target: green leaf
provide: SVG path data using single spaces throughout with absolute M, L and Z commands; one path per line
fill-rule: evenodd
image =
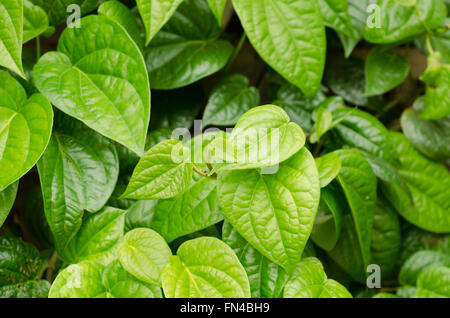
M 120 25 L 104 16 L 91 16 L 81 19 L 83 27 L 79 28 L 66 28 L 59 39 L 58 46 L 58 52 L 50 52 L 45 54 L 33 68 L 33 78 L 37 88 L 58 108 L 69 115 L 82 121 L 91 128 L 131 149 L 139 155 L 143 154 L 150 113 L 150 95 L 148 78 L 143 58 L 139 49 L 127 33 Z
M 417 1 L 417 8 L 414 6 L 405 6 L 396 2 L 396 0 L 380 0 L 378 3 L 381 14 L 380 27 L 367 28 L 364 37 L 367 41 L 378 44 L 393 43 L 409 39 L 427 32 L 427 29 L 434 29 L 440 26 L 445 19 L 447 10 L 443 1 L 439 0 L 434 1 L 420 0 Z
M 450 158 L 450 119 L 446 118 L 438 120 L 423 120 L 415 110 L 411 109 L 406 109 L 401 116 L 401 125 L 403 132 L 406 137 L 420 152 L 434 160 L 445 160 Z M 418 102 L 423 101 L 421 98 Z
M 50 20 L 51 24 L 56 26 L 65 23 L 70 15 L 76 12 L 74 11 L 68 11 L 69 5 L 77 5 L 80 7 L 82 16 L 94 10 L 98 7 L 99 3 L 104 0 L 29 0 L 39 6 L 43 8 L 46 12 Z
M 450 195 L 450 174 L 444 166 L 428 159 L 419 153 L 408 141 L 402 134 L 396 133 L 390 133 L 390 143 L 396 147 L 397 156 L 401 164 L 399 171 L 401 175 L 406 182 L 410 190 L 410 194 L 405 192 L 401 187 L 393 184 L 386 184 L 381 188 L 386 196 L 391 202 L 397 211 L 407 220 L 411 223 L 419 227 L 435 233 L 445 233 L 450 232 L 450 216 L 448 212 L 450 208 L 450 202 L 448 198 Z M 412 196 L 413 204 L 411 204 L 411 197 Z
M 72 264 L 59 273 L 52 285 L 49 294 L 49 298 L 162 298 L 161 291 L 159 287 L 141 282 L 130 274 L 120 265 L 119 261 L 115 260 L 106 266 L 90 261 L 85 261 L 78 264 Z
M 213 88 L 203 115 L 203 126 L 213 125 L 224 126 L 231 126 L 235 125 L 243 114 L 252 108 L 258 106 L 260 101 L 259 91 L 254 87 L 249 87 L 249 81 L 245 76 L 238 74 L 234 74 L 228 76 L 223 79 Z
M 257 170 L 242 170 L 226 171 L 219 174 L 218 185 L 219 203 L 224 211 L 227 218 L 236 230 L 254 247 L 261 253 L 275 263 L 283 267 L 288 273 L 292 271 L 298 262 L 311 232 L 319 201 L 319 181 L 317 169 L 313 157 L 304 147 L 290 159 L 280 164 L 278 171 L 274 174 L 262 174 Z
M 128 232 L 134 229 L 139 228 L 151 228 L 151 224 L 154 214 L 154 208 L 157 204 L 159 200 L 138 200 L 131 205 L 127 211 L 125 218 L 125 232 Z
M 315 160 L 319 174 L 320 184 L 321 188 L 326 187 L 330 182 L 336 178 L 339 173 L 341 169 L 341 162 L 338 155 L 332 152 L 317 158 Z
M 0 192 L 17 180 L 30 170 L 36 163 L 44 151 L 49 141 L 53 123 L 53 112 L 50 104 L 41 94 L 34 94 L 28 100 L 25 90 L 17 81 L 4 71 L 0 71 Z
M 153 39 L 145 52 L 146 61 L 150 79 L 153 89 L 167 90 L 186 86 L 212 74 L 223 68 L 231 55 L 234 47 L 228 42 L 220 39 L 221 30 L 213 14 L 205 0 L 184 0 L 180 5 L 172 18 Z
M 394 294 L 382 292 L 380 293 L 375 294 L 377 295 L 372 296 L 372 298 L 400 298 L 400 297 Z
M 44 10 L 40 7 L 34 4 L 28 0 L 23 0 L 23 44 L 29 41 L 32 39 L 37 37 L 46 32 L 49 28 L 49 22 L 48 17 Z
M 225 220 L 222 231 L 222 240 L 226 243 L 233 249 L 247 273 L 250 285 L 251 292 L 251 296 L 255 298 L 278 298 L 281 294 L 288 277 L 287 273 L 279 266 L 272 262 L 261 254 L 244 239 L 231 225 L 228 221 Z
M 323 16 L 325 25 L 332 28 L 341 33 L 349 37 L 353 37 L 353 26 L 351 22 L 351 17 L 349 13 L 348 3 L 347 0 L 319 0 L 320 9 Z
M 0 192 L 0 229 L 7 217 L 11 209 L 12 208 L 16 198 L 18 187 L 18 182 L 15 182 Z
M 369 96 L 380 95 L 389 91 L 403 82 L 409 73 L 410 69 L 408 61 L 405 56 L 396 54 L 391 48 L 379 46 L 372 49 L 366 60 L 365 67 L 365 96 Z
M 169 298 L 245 298 L 250 297 L 250 287 L 246 272 L 231 248 L 220 240 L 210 237 L 202 237 L 182 243 L 177 252 L 177 256 L 172 256 L 168 264 L 164 269 L 162 273 L 162 283 L 165 296 Z
M 0 66 L 3 66 L 18 74 L 23 78 L 26 79 L 22 65 L 22 53 L 23 31 L 23 0 L 4 0 L 0 5 L 0 28 L 2 31 L 0 34 Z
M 309 257 L 310 258 L 303 259 L 297 266 L 294 272 L 285 286 L 284 294 L 284 298 L 352 298 L 352 296 L 346 288 L 333 279 L 328 279 L 321 263 L 317 258 Z
M 189 150 L 185 148 L 180 141 L 172 140 L 167 140 L 158 144 L 149 150 L 140 160 L 134 171 L 129 184 L 122 198 L 146 200 L 171 198 L 182 192 L 188 187 L 191 182 L 192 174 L 192 165 L 189 161 L 190 157 Z
M 398 279 L 400 284 L 405 285 L 415 286 L 418 278 L 423 271 L 430 267 L 437 266 L 450 266 L 450 255 L 448 255 L 438 251 L 428 250 L 423 250 L 415 253 L 408 258 L 403 265 L 400 271 Z
M 417 285 L 418 289 L 413 297 L 416 298 L 450 298 L 450 267 L 440 266 L 435 267 L 431 267 L 422 272 L 419 277 L 417 281 Z
M 394 0 L 398 3 L 404 6 L 413 6 L 417 4 L 417 0 Z
M 184 0 L 137 0 L 137 6 L 140 14 L 144 23 L 145 28 L 146 32 L 146 39 L 145 44 L 148 45 L 150 41 L 158 32 L 169 20 L 175 12 L 178 7 Z
M 71 255 L 71 263 L 77 263 L 96 255 L 107 251 L 115 245 L 123 235 L 124 229 L 124 217 L 125 211 L 109 207 L 106 207 L 97 213 L 87 216 L 84 220 L 75 238 L 71 240 L 67 248 L 66 255 Z
M 135 229 L 127 233 L 120 242 L 117 251 L 117 256 L 122 266 L 130 273 L 142 281 L 160 286 L 161 284 L 161 272 L 168 262 L 170 257 L 172 254 L 170 248 L 161 236 L 156 232 L 150 229 L 145 229 Z
M 141 49 L 142 45 L 141 32 L 139 25 L 135 16 L 127 6 L 118 1 L 106 1 L 101 4 L 98 9 L 98 14 L 103 15 L 113 20 L 122 26 L 134 41 Z
M 209 5 L 217 20 L 219 24 L 219 26 L 222 26 L 222 20 L 226 4 L 227 4 L 227 0 L 207 0 L 207 2 Z
M 395 211 L 390 205 L 390 204 L 384 200 L 378 200 L 374 215 L 371 245 L 371 263 L 379 265 L 381 269 L 381 278 L 388 278 L 393 274 L 400 250 L 401 240 L 401 233 L 399 217 Z
M 47 298 L 50 287 L 50 283 L 44 279 L 39 281 L 30 281 L 23 283 L 21 283 L 0 287 L 0 298 Z
M 434 50 L 442 55 L 442 61 L 446 64 L 450 64 L 450 29 L 445 27 L 446 25 L 450 24 L 450 17 L 447 17 L 442 26 L 434 31 L 432 36 L 427 34 L 421 38 L 415 40 L 414 45 L 427 55 L 431 55 L 433 53 L 429 51 L 426 43 L 427 39 L 427 36 L 429 36 L 430 40 L 431 46 Z M 450 12 L 450 4 L 447 4 L 448 8 L 447 11 Z
M 45 214 L 55 240 L 56 247 L 60 256 L 65 257 L 64 252 L 70 241 L 81 227 L 84 211 L 95 212 L 101 209 L 109 198 L 113 191 L 119 174 L 119 162 L 114 144 L 109 140 L 87 128 L 79 122 L 74 122 L 74 126 L 70 127 L 72 122 L 59 120 L 59 123 L 66 128 L 56 129 L 44 154 L 37 165 L 44 199 Z
M 312 132 L 311 133 L 309 140 L 312 143 L 317 143 L 320 139 L 326 132 L 332 128 L 333 124 L 333 120 L 332 113 L 323 107 L 319 107 L 316 114 L 317 118 Z
M 257 1 L 251 0 L 232 0 L 233 6 L 237 13 L 248 37 L 253 46 L 262 58 L 281 75 L 290 82 L 298 87 L 308 96 L 313 96 L 319 89 L 324 69 L 326 44 L 325 31 L 318 1 L 302 0 Z

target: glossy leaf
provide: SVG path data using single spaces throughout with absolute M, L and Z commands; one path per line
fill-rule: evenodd
M 17 193 L 18 187 L 18 182 L 12 184 L 0 192 L 0 227 L 2 226 L 8 215 L 15 201 Z
M 141 280 L 150 284 L 161 285 L 161 272 L 168 262 L 170 257 L 172 254 L 167 244 L 161 236 L 153 230 L 147 229 L 134 229 L 125 235 L 119 244 L 117 251 L 117 255 L 122 266 L 131 274 Z
M 181 142 L 174 140 L 167 140 L 158 144 L 149 150 L 140 160 L 134 171 L 129 184 L 122 198 L 137 199 L 145 200 L 170 198 L 182 192 L 188 187 L 191 182 L 192 174 L 192 165 L 189 161 L 190 157 L 188 149 L 183 146 Z
M 39 36 L 44 33 L 49 29 L 49 22 L 48 17 L 45 11 L 41 7 L 34 5 L 31 1 L 27 0 L 23 0 L 23 44 L 34 38 Z
M 417 281 L 417 290 L 413 297 L 418 298 L 450 298 L 450 267 L 441 266 L 437 266 L 427 269 L 421 273 Z
M 325 25 L 334 29 L 339 32 L 346 35 L 346 36 L 353 37 L 353 26 L 351 22 L 351 17 L 349 13 L 347 0 L 319 0 L 320 9 L 323 16 Z
M 131 149 L 139 155 L 143 154 L 150 113 L 150 93 L 147 73 L 141 52 L 125 30 L 120 25 L 104 16 L 89 16 L 81 20 L 83 27 L 79 28 L 66 28 L 59 39 L 58 46 L 58 52 L 50 52 L 45 54 L 33 68 L 33 78 L 37 88 L 57 107 L 67 114 L 80 120 L 93 129 Z M 106 59 L 110 63 L 103 63 Z
M 222 25 L 222 21 L 223 15 L 227 1 L 228 0 L 207 0 L 208 3 L 218 22 L 221 27 Z
M 180 5 L 172 18 L 153 39 L 145 52 L 146 61 L 150 79 L 153 89 L 167 90 L 186 86 L 218 71 L 223 68 L 232 53 L 233 47 L 229 42 L 218 39 L 221 32 L 215 17 L 204 0 L 184 0 Z
M 399 276 L 399 283 L 403 285 L 415 286 L 418 278 L 424 270 L 430 267 L 437 266 L 441 266 L 439 265 L 450 267 L 450 256 L 441 252 L 437 251 L 427 250 L 423 250 L 415 253 L 408 258 L 403 265 L 400 271 Z
M 235 125 L 241 116 L 250 109 L 259 105 L 260 98 L 258 90 L 254 87 L 249 87 L 249 80 L 244 76 L 239 74 L 235 74 L 226 77 L 222 80 L 213 88 L 203 115 L 203 126 L 213 125 L 222 126 L 230 126 Z
M 262 58 L 281 75 L 290 82 L 298 87 L 308 96 L 313 96 L 319 89 L 324 68 L 326 43 L 325 31 L 318 1 L 300 0 L 288 0 L 256 2 L 252 0 L 232 0 L 233 6 L 237 13 L 248 37 L 253 46 Z
M 262 174 L 257 170 L 236 170 L 219 173 L 218 184 L 219 203 L 225 212 L 226 217 L 237 231 L 254 247 L 265 256 L 282 267 L 288 272 L 292 272 L 300 258 L 312 228 L 319 201 L 319 181 L 317 169 L 311 154 L 304 148 L 294 156 L 280 165 L 278 171 L 274 174 Z
M 309 140 L 312 143 L 317 143 L 325 133 L 333 127 L 333 120 L 332 113 L 323 107 L 319 107 L 316 113 L 316 120 L 313 131 L 311 133 Z
M 239 298 L 250 297 L 250 287 L 246 272 L 231 248 L 221 241 L 215 238 L 207 237 L 202 237 L 182 243 L 177 252 L 177 256 L 172 256 L 169 263 L 164 269 L 162 273 L 162 282 L 164 293 L 168 298 Z
M 339 173 L 341 169 L 341 162 L 338 155 L 335 153 L 329 153 L 322 156 L 314 159 L 315 160 L 319 174 L 320 184 L 321 188 L 326 187 L 330 182 L 336 178 Z
M 28 100 L 24 88 L 6 72 L 0 70 L 0 192 L 8 186 L 20 178 L 34 166 L 41 156 L 45 149 L 49 141 L 53 123 L 53 112 L 50 104 L 45 97 L 39 94 L 34 94 Z

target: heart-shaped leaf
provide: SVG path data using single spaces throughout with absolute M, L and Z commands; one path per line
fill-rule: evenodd
M 49 27 L 49 22 L 48 17 L 44 10 L 40 7 L 34 4 L 28 0 L 23 0 L 23 15 L 24 13 L 23 22 L 23 44 L 38 36 L 48 31 Z

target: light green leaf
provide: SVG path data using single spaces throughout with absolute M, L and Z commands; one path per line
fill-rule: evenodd
M 308 96 L 313 96 L 319 89 L 324 69 L 326 44 L 325 31 L 318 1 L 301 0 L 258 1 L 250 0 L 232 0 L 233 6 L 237 13 L 251 43 L 262 58 L 281 75 L 293 84 L 297 86 Z
M 150 229 L 142 229 L 135 229 L 127 233 L 122 239 L 118 246 L 117 253 L 118 258 L 122 266 L 130 273 L 142 281 L 160 286 L 161 284 L 161 272 L 168 262 L 170 257 L 172 254 L 170 248 L 161 236 L 156 232 Z
M 333 127 L 333 120 L 332 113 L 323 107 L 319 107 L 316 114 L 317 118 L 312 132 L 309 139 L 311 143 L 317 143 L 324 134 Z
M 140 14 L 144 23 L 145 28 L 146 32 L 146 39 L 145 44 L 148 45 L 150 41 L 158 32 L 169 20 L 175 12 L 178 7 L 184 0 L 137 0 L 137 6 Z
M 218 71 L 224 67 L 232 53 L 233 47 L 229 42 L 219 39 L 221 32 L 215 17 L 204 0 L 184 0 L 180 5 L 172 18 L 153 39 L 145 52 L 146 61 L 150 79 L 153 89 L 167 90 L 182 87 L 193 83 Z
M 321 263 L 317 258 L 309 257 L 310 258 L 303 259 L 297 266 L 294 272 L 285 286 L 284 294 L 284 298 L 352 298 L 352 296 L 346 288 L 333 279 L 328 279 Z
M 18 182 L 15 182 L 0 192 L 0 229 L 7 217 L 11 209 L 12 208 L 16 198 L 18 187 Z
M 259 91 L 254 87 L 249 87 L 249 81 L 245 76 L 238 74 L 234 74 L 228 76 L 223 79 L 213 88 L 203 115 L 203 126 L 213 125 L 222 126 L 231 126 L 235 125 L 240 117 L 246 112 L 252 108 L 258 106 L 260 101 Z
M 18 74 L 23 78 L 26 79 L 22 65 L 22 53 L 23 31 L 23 0 L 3 0 L 0 4 L 0 30 L 3 30 L 0 34 L 0 66 L 3 66 Z
M 336 178 L 339 173 L 341 169 L 341 162 L 338 155 L 335 153 L 329 153 L 322 156 L 314 159 L 315 160 L 319 174 L 320 184 L 321 188 L 326 187 L 330 182 Z
M 17 180 L 30 170 L 36 163 L 44 151 L 49 141 L 53 123 L 53 112 L 50 104 L 45 97 L 39 94 L 34 94 L 28 100 L 24 88 L 12 77 L 4 71 L 0 71 L 0 192 Z
M 134 171 L 129 184 L 122 198 L 146 200 L 171 198 L 182 192 L 188 187 L 191 182 L 192 174 L 192 164 L 189 163 L 190 159 L 189 150 L 183 146 L 182 142 L 175 140 L 167 140 L 158 144 L 149 150 L 140 160 Z
M 319 202 L 320 189 L 317 169 L 313 157 L 304 147 L 290 159 L 280 164 L 277 172 L 273 174 L 262 174 L 257 170 L 236 170 L 219 173 L 218 184 L 219 203 L 224 211 L 227 218 L 236 230 L 254 247 L 261 253 L 275 263 L 281 266 L 289 273 L 294 269 L 302 253 L 312 229 L 315 216 Z
M 202 237 L 182 243 L 177 252 L 177 256 L 172 256 L 168 264 L 164 269 L 162 273 L 162 283 L 165 296 L 169 298 L 245 298 L 250 297 L 250 287 L 246 272 L 231 248 L 220 240 L 210 237 Z
M 34 4 L 28 0 L 23 0 L 23 43 L 25 43 L 36 37 L 37 37 L 46 32 L 49 28 L 49 24 L 48 17 L 44 10 L 40 7 Z
M 66 28 L 59 39 L 58 46 L 58 52 L 50 52 L 44 55 L 34 67 L 33 72 L 33 78 L 37 88 L 57 107 L 67 114 L 80 120 L 90 127 L 104 135 L 124 145 L 140 155 L 143 154 L 150 114 L 150 95 L 148 78 L 143 58 L 139 49 L 127 33 L 120 25 L 104 16 L 90 16 L 80 20 L 83 26 L 79 28 Z
M 416 298 L 450 298 L 450 267 L 440 266 L 432 267 L 427 269 L 419 275 L 417 282 L 417 290 L 413 297 Z
M 412 6 L 416 5 L 417 1 L 418 0 L 394 0 L 398 3 L 404 6 Z
M 404 56 L 396 54 L 393 50 L 388 47 L 379 46 L 372 49 L 366 60 L 365 69 L 365 96 L 369 96 L 380 95 L 389 91 L 403 82 L 406 78 L 410 70 L 409 64 L 407 58 Z
M 223 15 L 227 1 L 228 0 L 207 0 L 207 1 L 219 24 L 219 26 L 222 26 L 222 21 Z
M 450 267 L 450 255 L 448 255 L 439 251 L 427 250 L 422 250 L 415 253 L 408 258 L 403 265 L 400 271 L 398 279 L 400 284 L 405 285 L 415 286 L 418 278 L 423 271 L 430 267 L 437 266 L 445 266 Z
M 348 3 L 347 0 L 319 0 L 320 9 L 323 16 L 325 25 L 332 28 L 341 33 L 349 37 L 353 37 L 353 26 L 351 22 L 351 17 L 349 13 Z

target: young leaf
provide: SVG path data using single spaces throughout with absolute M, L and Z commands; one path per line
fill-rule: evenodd
M 34 67 L 33 72 L 33 78 L 37 88 L 57 107 L 67 114 L 80 120 L 93 129 L 110 138 L 126 146 L 138 154 L 143 154 L 150 113 L 150 93 L 147 73 L 141 52 L 125 30 L 117 23 L 104 16 L 89 16 L 81 20 L 83 27 L 79 28 L 66 28 L 59 39 L 58 46 L 58 52 L 50 52 L 44 55 Z
M 74 127 L 70 127 L 71 121 L 59 122 L 67 128 L 54 133 L 44 154 L 38 163 L 38 170 L 43 194 L 46 217 L 55 239 L 56 247 L 61 257 L 65 257 L 64 252 L 70 241 L 81 227 L 84 211 L 95 212 L 103 207 L 113 191 L 119 174 L 119 164 L 114 144 L 109 140 L 76 122 Z
M 145 28 L 146 32 L 146 39 L 145 44 L 148 45 L 150 41 L 158 32 L 169 20 L 175 12 L 178 7 L 184 0 L 137 0 L 137 6 L 140 14 L 144 23 Z
M 17 193 L 18 187 L 18 182 L 15 182 L 0 192 L 0 227 L 2 226 L 8 215 L 15 201 Z
M 29 41 L 32 39 L 37 37 L 46 32 L 49 28 L 49 24 L 48 17 L 45 11 L 40 7 L 34 4 L 28 0 L 23 0 L 23 44 Z
M 380 46 L 372 49 L 366 60 L 365 69 L 365 96 L 369 96 L 380 95 L 389 91 L 403 82 L 407 76 L 410 70 L 409 64 L 407 58 L 401 55 L 396 54 L 392 49 Z
M 430 267 L 436 266 L 440 265 L 450 267 L 450 255 L 448 255 L 438 251 L 428 250 L 423 250 L 415 253 L 408 258 L 403 265 L 400 271 L 398 279 L 400 284 L 405 285 L 415 286 L 418 278 L 423 271 Z
M 294 272 L 285 286 L 284 295 L 285 298 L 352 298 L 352 296 L 346 288 L 333 279 L 328 279 L 321 263 L 317 258 L 309 257 L 310 258 L 303 259 L 297 266 Z
M 323 16 L 325 25 L 332 28 L 341 33 L 349 37 L 353 37 L 353 26 L 351 22 L 351 17 L 349 13 L 347 0 L 319 0 L 320 9 Z
M 244 76 L 239 74 L 235 74 L 226 77 L 222 80 L 213 88 L 203 115 L 203 126 L 213 125 L 224 126 L 230 126 L 235 125 L 240 117 L 246 112 L 252 108 L 258 106 L 260 101 L 259 91 L 254 87 L 249 87 L 249 80 Z
M 325 31 L 318 1 L 301 0 L 258 1 L 250 0 L 232 0 L 233 6 L 237 13 L 250 41 L 260 56 L 280 74 L 290 82 L 298 87 L 308 96 L 313 96 L 319 89 L 324 69 L 326 44 Z
M 250 297 L 250 287 L 246 272 L 231 248 L 220 240 L 210 237 L 202 237 L 182 243 L 177 252 L 177 256 L 172 256 L 169 262 L 162 272 L 162 283 L 165 296 L 169 298 L 243 298 Z
M 161 236 L 153 230 L 147 229 L 134 229 L 126 234 L 122 239 L 117 249 L 117 256 L 122 266 L 131 274 L 141 280 L 148 283 L 160 286 L 161 284 L 161 272 L 168 262 L 170 257 L 172 254 L 170 248 Z
M 228 221 L 225 220 L 222 231 L 222 240 L 226 243 L 233 249 L 247 273 L 250 285 L 251 292 L 251 296 L 255 298 L 276 298 L 280 297 L 283 289 L 288 279 L 288 275 L 282 268 L 265 257 L 249 244 L 231 225 Z
M 274 174 L 263 175 L 257 170 L 236 170 L 219 173 L 218 184 L 219 204 L 223 209 L 227 218 L 236 230 L 254 247 L 261 253 L 275 263 L 281 266 L 289 273 L 294 269 L 301 255 L 311 231 L 319 202 L 319 195 L 320 189 L 317 169 L 313 158 L 309 151 L 303 148 L 291 158 L 280 164 L 278 171 Z
M 222 69 L 225 65 L 233 51 L 233 47 L 229 42 L 219 39 L 221 31 L 213 14 L 204 0 L 184 0 L 181 4 L 172 18 L 154 38 L 145 52 L 146 61 L 152 88 L 163 90 L 178 88 L 191 84 Z
M 341 169 L 341 162 L 338 155 L 335 153 L 329 153 L 325 155 L 315 159 L 319 174 L 320 184 L 321 188 L 325 188 L 332 180 L 334 180 L 339 173 Z
M 190 157 L 189 151 L 180 141 L 172 140 L 167 140 L 158 144 L 149 150 L 141 159 L 135 169 L 125 192 L 120 198 L 146 200 L 171 198 L 182 192 L 188 187 L 191 182 L 192 174 L 192 165 L 189 161 Z
M 23 32 L 23 0 L 3 0 L 0 4 L 0 28 L 2 31 L 0 34 L 0 66 L 3 66 L 18 74 L 23 78 L 26 79 L 22 64 L 22 54 Z
M 450 266 L 435 266 L 427 269 L 421 273 L 417 281 L 417 290 L 413 297 L 416 298 L 450 298 Z
M 24 88 L 12 77 L 4 71 L 0 71 L 0 184 L 0 192 L 17 180 L 30 170 L 36 163 L 44 151 L 49 141 L 53 123 L 53 111 L 51 106 L 47 99 L 39 94 L 34 94 L 28 100 Z
M 223 15 L 227 1 L 228 0 L 207 0 L 207 1 L 219 24 L 219 26 L 222 26 L 222 21 Z

